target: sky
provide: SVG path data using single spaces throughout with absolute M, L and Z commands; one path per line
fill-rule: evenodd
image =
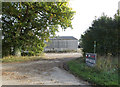
M 69 28 L 68 27 L 65 31 L 60 28 L 59 27 L 59 32 L 55 34 L 58 36 L 73 36 L 78 39 L 80 39 L 81 34 L 82 34 L 91 26 L 92 22 L 95 18 L 95 15 L 98 19 L 102 14 L 104 11 L 105 15 L 107 15 L 111 17 L 115 16 L 114 15 L 117 11 L 118 7 L 118 3 L 120 0 L 70 0 L 69 5 L 75 12 L 76 10 L 76 14 L 74 16 L 74 20 L 73 18 L 72 23 L 73 29 Z
M 118 9 L 118 3 L 120 0 L 70 0 L 69 4 L 71 8 L 75 11 L 76 11 L 76 15 L 75 13 L 74 18 L 72 21 L 72 23 L 73 29 L 69 28 L 68 28 L 64 31 L 60 28 L 58 33 L 55 35 L 62 36 L 73 36 L 78 39 L 80 39 L 81 34 L 82 34 L 91 26 L 92 22 L 95 18 L 95 15 L 98 19 L 102 14 L 104 11 L 105 15 L 110 16 L 108 17 L 113 17 L 117 11 Z

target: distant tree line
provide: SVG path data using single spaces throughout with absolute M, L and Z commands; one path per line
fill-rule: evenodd
M 115 14 L 113 18 L 112 17 L 108 17 L 108 16 L 104 14 L 99 18 L 94 20 L 91 27 L 84 32 L 85 33 L 81 35 L 80 44 L 80 45 L 83 49 L 83 50 L 86 54 L 86 52 L 90 53 L 88 52 L 93 53 L 94 51 L 94 41 L 96 41 L 96 53 L 100 55 L 105 55 L 110 54 L 114 56 L 117 56 L 120 52 L 120 39 L 119 41 L 120 37 L 120 20 L 119 9 L 116 14 Z

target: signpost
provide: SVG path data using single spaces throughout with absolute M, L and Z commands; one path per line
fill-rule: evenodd
M 94 41 L 94 54 L 96 51 L 96 41 Z
M 95 66 L 96 62 L 96 54 L 94 53 L 86 53 L 86 63 L 87 65 L 92 67 Z

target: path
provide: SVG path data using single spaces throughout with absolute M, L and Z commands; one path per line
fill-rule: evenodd
M 88 85 L 88 83 L 79 79 L 65 70 L 63 68 L 62 70 L 63 64 L 63 62 L 69 61 L 69 60 L 80 57 L 82 55 L 79 53 L 48 53 L 44 56 L 46 56 L 46 59 L 41 59 L 43 60 L 29 62 L 23 63 L 13 63 L 3 64 L 2 67 L 2 84 L 5 85 Z

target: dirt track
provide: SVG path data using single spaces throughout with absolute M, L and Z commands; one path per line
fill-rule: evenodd
M 77 57 L 83 56 L 79 53 L 62 53 L 56 54 L 48 53 L 50 54 L 46 54 L 46 59 L 42 59 L 38 61 L 35 61 L 23 63 L 14 63 L 2 64 L 2 84 L 5 85 L 88 85 L 88 83 L 79 79 L 62 68 L 63 67 L 63 63 L 72 59 L 79 58 Z

